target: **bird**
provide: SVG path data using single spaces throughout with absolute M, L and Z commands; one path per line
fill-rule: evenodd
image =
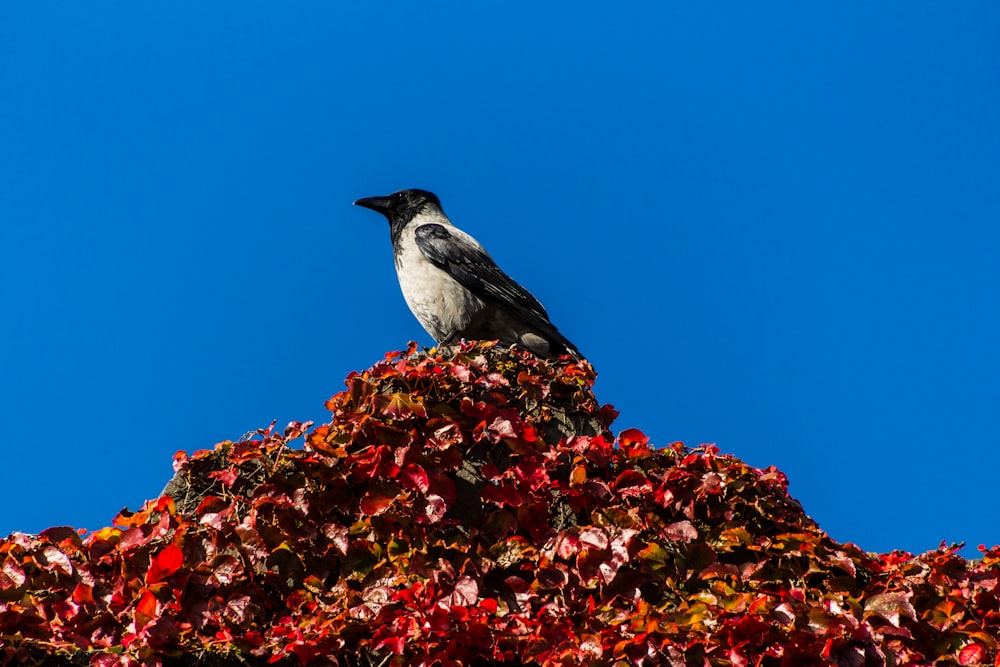
M 397 276 L 405 301 L 418 321 L 439 345 L 450 345 L 462 340 L 497 340 L 505 346 L 517 345 L 542 357 L 555 358 L 567 353 L 576 360 L 583 358 L 578 350 L 551 322 L 545 309 L 534 296 L 505 273 L 477 240 L 454 225 L 443 211 L 439 198 L 431 192 L 420 189 L 404 189 L 387 196 L 359 198 L 354 204 L 380 213 L 388 219 Z

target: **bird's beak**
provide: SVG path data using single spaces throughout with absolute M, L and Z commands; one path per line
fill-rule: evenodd
M 385 215 L 389 212 L 390 206 L 390 198 L 385 196 L 372 197 L 362 198 L 355 201 L 354 205 L 364 207 L 376 211 Z

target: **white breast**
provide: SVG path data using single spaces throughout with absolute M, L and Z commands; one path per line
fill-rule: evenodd
M 464 329 L 473 315 L 484 307 L 483 303 L 449 275 L 426 259 L 415 243 L 415 230 L 422 224 L 435 223 L 448 225 L 450 231 L 459 232 L 445 218 L 431 219 L 426 216 L 420 216 L 405 227 L 397 244 L 395 262 L 397 275 L 403 295 L 409 307 L 419 322 L 438 343 L 444 341 L 457 331 Z

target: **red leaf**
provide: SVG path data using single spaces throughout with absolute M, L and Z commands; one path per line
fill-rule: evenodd
M 583 447 L 582 453 L 592 462 L 600 467 L 604 467 L 608 465 L 613 451 L 612 443 L 603 436 L 589 437 L 580 437 L 579 446 Z M 574 451 L 578 445 L 574 442 Z M 577 435 L 570 440 L 577 440 Z
M 209 477 L 220 481 L 227 487 L 231 487 L 238 477 L 238 471 L 232 468 L 222 470 L 217 470 L 208 474 Z
M 649 438 L 639 430 L 634 428 L 629 428 L 622 432 L 618 438 L 619 448 L 624 455 L 628 458 L 639 458 L 644 457 L 650 454 L 651 450 L 648 445 Z
M 685 520 L 664 526 L 664 535 L 668 538 L 675 541 L 689 542 L 698 538 L 698 534 L 697 530 L 690 521 Z
M 4 589 L 23 585 L 26 580 L 26 576 L 20 565 L 15 559 L 8 555 L 4 560 L 0 574 L 0 588 Z
M 232 582 L 243 574 L 243 567 L 241 561 L 232 555 L 224 555 L 216 557 L 213 561 L 213 570 L 209 581 L 215 585 L 219 586 L 226 585 Z
M 427 496 L 435 495 L 439 496 L 445 501 L 446 505 L 450 506 L 456 501 L 457 491 L 454 482 L 445 474 L 440 472 L 430 477 L 430 487 Z
M 163 496 L 156 500 L 154 508 L 155 512 L 166 513 L 172 515 L 176 514 L 176 505 L 173 499 L 168 496 Z
M 292 421 L 284 428 L 284 437 L 286 441 L 294 440 L 299 437 L 313 425 L 313 421 L 300 422 L 296 421 Z
M 166 546 L 163 550 L 152 559 L 150 566 L 145 578 L 147 585 L 154 584 L 163 581 L 179 570 L 183 564 L 183 553 L 180 548 L 172 544 Z
M 507 505 L 513 507 L 518 507 L 524 504 L 527 500 L 525 496 L 515 488 L 508 483 L 500 485 L 489 484 L 483 487 L 481 494 L 482 500 L 494 503 L 499 506 Z
M 985 647 L 981 644 L 977 642 L 971 642 L 963 647 L 958 653 L 959 664 L 964 666 L 981 664 L 985 653 Z
M 478 586 L 475 580 L 468 576 L 463 575 L 457 579 L 453 592 L 445 599 L 446 604 L 454 606 L 468 606 L 472 605 L 477 601 L 479 594 Z
M 296 641 L 285 647 L 285 651 L 295 655 L 301 665 L 311 664 L 316 656 L 317 650 L 315 646 L 301 641 Z
M 238 595 L 229 600 L 223 613 L 224 617 L 236 624 L 240 625 L 244 623 L 252 610 L 251 605 L 251 598 L 246 595 Z
M 444 517 L 448 507 L 447 502 L 441 496 L 434 494 L 428 494 L 426 498 L 425 515 L 430 523 L 436 523 Z
M 128 551 L 134 547 L 144 544 L 148 541 L 148 537 L 140 527 L 133 527 L 121 533 L 118 546 L 121 551 Z
M 653 487 L 648 478 L 639 471 L 630 469 L 623 472 L 615 479 L 614 488 L 624 497 L 637 497 L 642 495 L 651 491 Z
M 569 580 L 567 572 L 561 563 L 556 567 L 542 568 L 536 572 L 536 581 L 541 589 L 560 589 L 566 586 Z
M 72 574 L 73 570 L 72 564 L 67 555 L 54 546 L 47 546 L 42 550 L 42 555 L 46 561 L 46 565 L 45 569 L 50 570 L 57 570 L 67 574 Z
M 360 502 L 360 509 L 363 514 L 371 516 L 380 514 L 386 510 L 395 500 L 396 496 L 377 492 L 367 492 L 362 498 Z
M 495 372 L 491 372 L 484 375 L 483 379 L 486 385 L 491 387 L 498 386 L 509 386 L 509 382 L 501 373 Z
M 537 461 L 532 459 L 524 459 L 515 466 L 513 470 L 517 478 L 526 485 L 530 491 L 535 491 L 541 488 L 549 488 L 552 483 L 545 468 L 539 465 Z
M 900 616 L 906 616 L 915 620 L 917 612 L 909 601 L 909 593 L 883 593 L 872 597 L 865 603 L 864 612 L 866 617 L 872 614 L 878 615 L 896 627 L 900 627 Z
M 555 552 L 559 557 L 567 560 L 580 551 L 581 547 L 580 541 L 575 535 L 567 534 L 562 534 L 557 539 L 555 547 Z
M 724 487 L 724 482 L 722 477 L 718 473 L 710 472 L 703 475 L 701 488 L 706 492 L 713 495 L 721 494 Z
M 773 608 L 772 613 L 778 622 L 787 625 L 793 622 L 795 618 L 795 614 L 791 606 L 785 601 Z
M 597 527 L 590 527 L 580 532 L 579 541 L 584 547 L 593 549 L 604 550 L 608 548 L 609 544 L 609 539 L 606 531 Z
M 404 638 L 397 636 L 390 636 L 382 639 L 375 644 L 375 649 L 388 648 L 394 655 L 402 655 L 404 651 L 405 645 Z
M 746 667 L 749 663 L 745 656 L 735 649 L 730 649 L 728 653 L 728 657 L 733 666 L 734 667 Z
M 50 541 L 57 544 L 67 540 L 75 544 L 80 544 L 79 536 L 76 530 L 67 526 L 62 526 L 58 527 L 53 527 L 43 530 L 39 535 L 46 538 Z
M 511 418 L 505 415 L 498 415 L 487 428 L 487 432 L 489 439 L 493 442 L 499 442 L 500 439 L 512 439 L 517 438 L 518 433 Z
M 847 555 L 840 551 L 835 554 L 836 557 L 832 559 L 832 562 L 845 570 L 852 577 L 856 576 L 856 567 L 854 561 Z
M 231 513 L 232 509 L 229 501 L 217 496 L 209 495 L 204 498 L 195 511 L 196 515 L 202 515 L 210 513 L 218 513 L 223 511 L 228 508 Z
M 78 583 L 73 590 L 72 597 L 75 602 L 83 604 L 84 603 L 94 604 L 95 600 L 93 596 L 93 587 L 82 583 Z
M 437 417 L 429 420 L 426 424 L 425 430 L 426 436 L 426 445 L 433 449 L 445 449 L 454 444 L 462 442 L 463 436 L 459 425 L 455 422 L 449 419 L 441 417 Z
M 512 575 L 504 578 L 504 583 L 519 597 L 524 597 L 521 599 L 528 599 L 530 596 L 530 582 L 516 575 Z
M 429 479 L 425 470 L 421 466 L 411 463 L 404 466 L 401 471 L 400 479 L 405 487 L 414 490 L 418 490 L 422 493 L 426 493 L 429 489 Z
M 323 529 L 324 533 L 334 547 L 343 555 L 347 554 L 349 544 L 348 531 L 347 527 L 333 523 L 325 524 Z
M 613 405 L 609 404 L 605 404 L 599 408 L 599 420 L 603 427 L 607 429 L 619 415 L 619 411 L 615 409 Z
M 176 641 L 178 626 L 176 620 L 168 616 L 161 615 L 144 627 L 144 634 L 147 644 L 152 648 L 164 648 L 171 645 Z

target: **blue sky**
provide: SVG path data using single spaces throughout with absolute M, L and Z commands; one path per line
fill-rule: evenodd
M 711 442 L 757 466 L 776 465 L 790 476 L 792 493 L 831 536 L 873 551 L 933 549 L 940 542 L 1000 543 L 995 481 L 1000 460 L 1000 67 L 1000 7 L 994 3 L 685 3 L 573 3 L 572 9 L 523 4 L 428 3 L 292 3 L 179 1 L 168 3 L 5 3 L 0 9 L 0 364 L 4 457 L 0 534 L 66 525 L 96 529 L 158 493 L 170 476 L 173 452 L 205 448 L 278 420 L 327 420 L 322 402 L 343 387 L 342 379 L 414 339 L 431 344 L 398 293 L 385 221 L 350 204 L 356 198 L 416 186 L 436 191 L 454 221 L 478 238 L 508 272 L 533 292 L 600 373 L 596 393 L 622 411 L 615 428 L 640 427 L 658 444 Z

